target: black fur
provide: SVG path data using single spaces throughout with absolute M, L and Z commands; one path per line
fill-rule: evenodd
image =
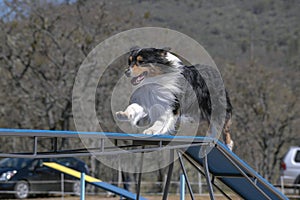
M 160 49 L 150 48 L 146 48 L 148 49 L 135 49 L 130 52 L 130 56 L 132 56 L 132 62 L 129 58 L 128 61 L 128 65 L 131 66 L 131 65 L 136 63 L 139 64 L 143 64 L 148 63 L 165 65 L 166 66 L 170 66 L 170 62 L 163 56 L 166 52 L 166 50 Z M 137 61 L 137 56 L 141 56 L 145 59 L 141 62 Z
M 198 102 L 200 110 L 201 110 L 202 118 L 206 120 L 209 124 L 212 110 L 212 108 L 209 90 L 207 84 L 206 84 L 204 79 L 196 68 L 195 66 L 183 66 L 182 74 L 192 87 L 197 97 Z M 227 91 L 225 91 L 226 93 L 226 117 L 225 121 L 229 120 L 229 119 L 232 114 L 232 106 Z

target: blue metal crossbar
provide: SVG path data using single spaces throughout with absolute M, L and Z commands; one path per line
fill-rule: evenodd
M 157 141 L 177 141 L 184 142 L 197 141 L 210 140 L 207 138 L 201 137 L 187 136 L 183 136 L 161 135 L 155 135 L 135 134 L 125 133 L 103 132 L 92 132 L 74 131 L 70 131 L 48 130 L 42 130 L 22 129 L 18 129 L 0 128 L 0 136 L 16 136 L 39 137 L 48 137 L 71 138 L 94 138 L 92 137 L 99 138 L 108 138 L 112 139 L 133 140 L 131 139 L 137 140 L 148 141 L 146 140 Z

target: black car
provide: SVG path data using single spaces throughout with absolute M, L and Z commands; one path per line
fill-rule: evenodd
M 61 176 L 61 173 L 53 169 L 43 166 L 43 162 L 55 162 L 84 173 L 89 174 L 88 166 L 82 161 L 78 159 L 74 158 L 46 158 L 40 159 L 18 158 L 6 158 L 1 160 L 0 161 L 0 193 L 5 194 L 9 193 L 14 194 L 15 197 L 20 199 L 26 198 L 31 194 L 46 194 L 58 192 L 62 192 L 62 184 L 64 187 L 64 192 L 73 194 L 78 195 L 80 192 L 80 181 L 72 176 L 66 175 Z

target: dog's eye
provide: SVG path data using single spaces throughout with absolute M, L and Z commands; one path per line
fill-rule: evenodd
M 144 64 L 145 62 L 141 60 L 142 61 L 138 61 L 138 64 Z

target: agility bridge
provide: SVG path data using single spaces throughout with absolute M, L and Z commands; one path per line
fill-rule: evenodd
M 223 183 L 235 193 L 244 199 L 255 200 L 262 200 L 266 199 L 270 200 L 289 199 L 284 195 L 236 155 L 227 148 L 223 143 L 212 138 L 202 137 L 159 135 L 152 136 L 140 134 L 110 133 L 106 132 L 87 132 L 65 131 L 36 130 L 20 129 L 0 129 L 0 136 L 13 137 L 25 137 L 32 138 L 33 144 L 31 152 L 0 152 L 0 157 L 21 157 L 38 158 L 61 157 L 67 157 L 86 156 L 90 155 L 89 149 L 71 149 L 61 151 L 57 149 L 58 138 L 96 138 L 101 140 L 101 145 L 97 150 L 93 149 L 93 154 L 98 156 L 105 155 L 117 155 L 121 153 L 142 153 L 164 150 L 169 150 L 170 154 L 170 162 L 162 198 L 163 200 L 167 200 L 175 158 L 175 153 L 177 154 L 191 199 L 195 199 L 186 171 L 183 159 L 185 159 L 195 167 L 206 178 L 210 199 L 215 199 L 214 189 L 218 190 L 228 199 L 232 199 L 223 189 L 216 184 L 216 179 Z M 128 199 L 146 199 L 140 196 L 141 190 L 140 191 L 143 163 L 143 155 L 140 161 L 140 171 L 137 186 L 137 195 L 128 191 L 109 184 L 95 178 L 87 176 L 85 180 L 90 183 L 119 195 Z M 45 152 L 38 149 L 38 141 L 46 138 L 54 138 L 51 150 Z M 47 166 L 66 173 L 79 177 L 78 172 L 53 163 L 46 163 Z M 131 142 L 130 148 L 127 146 L 117 146 L 114 148 L 104 146 L 106 140 L 110 140 L 121 141 L 127 141 Z M 206 154 L 205 149 L 211 149 Z M 126 147 L 126 151 L 121 149 Z

